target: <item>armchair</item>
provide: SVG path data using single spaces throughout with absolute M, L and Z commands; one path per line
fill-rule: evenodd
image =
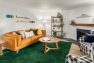
M 90 48 L 86 51 L 88 52 L 86 56 L 82 56 L 80 57 L 71 55 L 67 55 L 66 60 L 66 62 L 64 63 L 94 63 L 94 53 L 92 49 L 93 48 Z
M 88 49 L 91 48 L 92 48 L 92 49 L 94 53 L 93 47 L 94 49 L 94 43 L 89 43 L 84 41 L 84 36 L 82 37 L 80 37 L 79 42 L 80 40 L 79 44 L 80 42 L 79 48 L 80 46 L 80 51 L 86 53 L 87 54 L 88 53 Z
M 84 36 L 82 37 L 80 37 L 80 43 L 79 48 L 80 46 L 80 51 L 86 54 L 85 56 L 82 56 L 78 57 L 80 56 L 71 55 L 67 55 L 66 59 L 66 63 L 94 63 L 94 43 L 90 43 L 84 42 Z

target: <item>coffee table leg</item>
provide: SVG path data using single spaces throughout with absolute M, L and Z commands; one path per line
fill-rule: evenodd
M 58 42 L 56 44 L 56 48 L 59 49 Z
M 58 42 L 54 44 L 56 44 L 56 48 L 52 48 L 48 47 L 48 43 L 45 43 L 45 52 L 43 53 L 46 53 L 50 50 L 55 50 L 59 49 L 59 47 L 58 43 Z
M 45 54 L 46 52 L 47 42 L 46 44 L 45 42 Z
M 50 49 L 47 45 L 49 44 L 47 43 L 45 43 L 45 53 L 47 53 Z

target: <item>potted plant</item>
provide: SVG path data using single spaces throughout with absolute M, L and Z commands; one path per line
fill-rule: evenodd
M 53 34 L 54 37 L 57 36 L 57 32 L 54 31 Z

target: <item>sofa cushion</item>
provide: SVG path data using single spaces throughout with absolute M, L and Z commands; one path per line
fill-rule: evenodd
M 33 41 L 39 39 L 39 36 L 32 36 L 31 38 Z
M 39 29 L 38 28 L 37 35 L 42 35 L 42 31 L 43 30 Z
M 26 31 L 23 30 L 19 31 L 19 32 L 23 39 L 26 38 L 25 33 L 25 32 Z
M 33 29 L 34 35 L 38 35 L 37 34 L 38 29 L 34 29 L 34 31 Z
M 14 31 L 17 35 L 21 35 L 19 31 Z
M 44 36 L 42 35 L 36 35 L 40 38 Z
M 29 30 L 24 30 L 27 32 L 33 31 L 33 29 L 27 29 Z
M 30 36 L 29 38 L 23 39 L 21 43 L 21 45 L 26 44 L 32 42 L 32 40 Z
M 4 35 L 7 36 L 14 37 L 18 35 L 8 34 L 8 33 Z
M 19 35 L 15 32 L 12 32 L 12 34 L 17 35 Z
M 29 31 L 31 32 L 25 32 L 26 39 L 27 38 L 33 36 L 34 36 L 34 35 L 33 31 Z

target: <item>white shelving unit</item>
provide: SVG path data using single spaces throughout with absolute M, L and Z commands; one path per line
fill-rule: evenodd
M 63 24 L 64 26 L 63 21 L 63 16 L 59 13 L 58 12 L 57 16 L 52 16 L 51 19 L 51 37 L 52 35 L 53 37 L 55 32 L 57 34 L 54 36 L 62 38 L 63 36 L 62 37 L 63 31 Z

